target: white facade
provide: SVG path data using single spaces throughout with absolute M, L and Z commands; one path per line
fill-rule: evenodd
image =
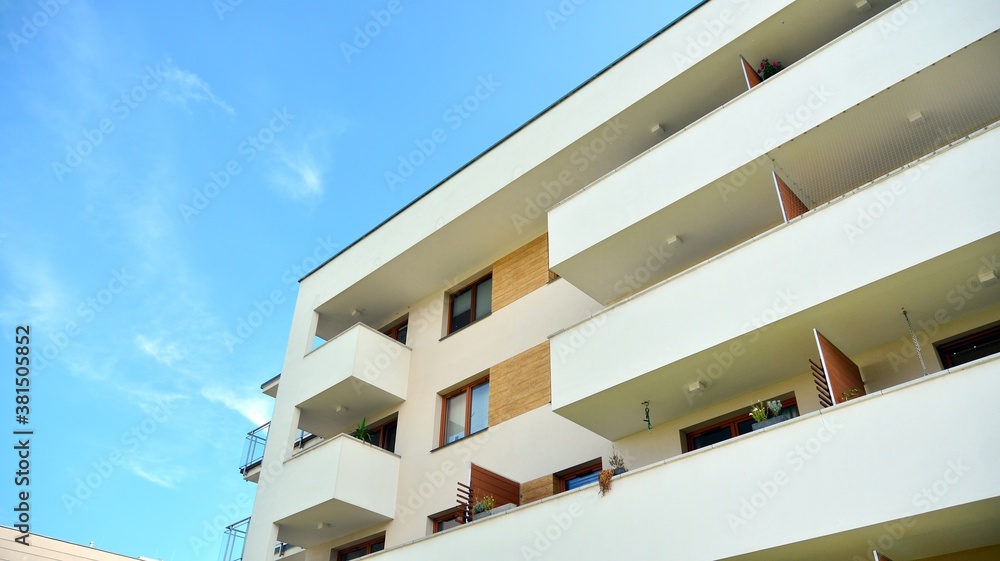
M 281 378 L 264 385 L 276 401 L 263 455 L 245 473 L 259 486 L 244 550 L 246 561 L 272 561 L 276 556 L 332 561 L 355 546 L 384 548 L 380 560 L 436 559 L 462 552 L 484 559 L 591 559 L 600 557 L 694 559 L 872 559 L 873 548 L 895 561 L 1000 559 L 1000 437 L 993 428 L 1000 383 L 1000 291 L 1000 5 L 994 1 L 709 0 L 301 281 Z M 479 467 L 520 486 L 520 507 L 435 534 L 435 520 L 455 510 L 457 489 Z M 489 428 L 450 443 L 443 441 L 449 396 L 490 376 Z M 492 313 L 450 334 L 451 299 L 492 273 Z M 605 466 L 614 446 L 630 468 L 603 497 L 593 484 L 565 492 L 558 486 L 598 458 Z M 744 426 L 751 403 L 777 398 L 795 406 L 798 417 L 751 433 Z M 372 446 L 348 435 L 360 420 L 394 422 L 394 446 Z M 784 61 L 782 72 L 757 85 L 744 71 L 741 56 L 752 65 L 766 57 Z M 837 371 L 860 368 L 859 399 L 837 392 Z M 531 284 L 506 271 L 537 271 L 540 254 L 555 280 Z M 834 405 L 828 407 L 815 380 L 824 376 Z M 405 344 L 387 329 L 406 320 Z M 839 350 L 819 350 L 817 332 Z M 725 429 L 734 438 L 708 443 Z

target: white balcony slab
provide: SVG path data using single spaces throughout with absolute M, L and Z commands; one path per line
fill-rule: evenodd
M 725 192 L 729 197 L 751 197 L 757 187 L 753 178 L 770 177 L 770 167 L 761 172 L 763 157 L 773 149 L 813 131 L 818 126 L 997 30 L 1000 26 L 1000 8 L 988 0 L 978 0 L 956 4 L 925 2 L 903 2 L 831 43 L 549 210 L 550 267 L 596 300 L 607 303 L 626 295 L 629 276 L 654 281 L 685 263 L 686 251 L 705 252 L 731 242 L 723 230 L 732 229 L 737 241 L 755 234 L 773 222 L 750 207 L 747 215 L 732 217 L 734 209 L 747 203 L 719 197 L 719 184 L 739 187 Z M 689 238 L 666 264 L 649 265 L 648 260 L 671 235 Z M 706 224 L 720 225 L 714 229 L 698 229 L 698 217 Z M 995 57 L 987 53 L 984 61 L 992 65 Z M 714 199 L 697 194 L 707 188 Z M 978 70 L 988 76 L 991 70 Z
M 902 323 L 898 316 L 902 305 L 921 317 L 932 317 L 950 290 L 974 277 L 987 259 L 1000 253 L 995 209 L 1000 207 L 1000 193 L 993 178 L 1000 177 L 1000 131 L 992 129 L 845 197 L 634 296 L 552 337 L 552 408 L 558 413 L 612 440 L 638 431 L 632 411 L 644 400 L 653 400 L 654 424 L 689 411 L 691 404 L 681 389 L 698 377 L 698 371 L 717 361 L 731 373 L 706 395 L 722 396 L 807 371 L 811 329 L 817 326 L 848 353 L 860 352 L 892 340 Z M 962 309 L 964 313 L 1000 303 L 1000 290 L 985 289 Z M 733 367 L 718 356 L 735 341 L 747 351 Z
M 457 551 L 474 551 L 484 561 L 519 559 L 641 559 L 649 557 L 694 561 L 727 559 L 840 561 L 846 559 L 870 559 L 869 544 L 891 537 L 893 557 L 910 560 L 1000 544 L 1000 479 L 995 475 L 1000 456 L 1000 438 L 983 427 L 995 424 L 995 397 L 1000 391 L 1000 360 L 984 360 L 869 396 L 615 477 L 610 493 L 600 497 L 594 484 L 377 554 L 372 559 L 384 561 L 443 559 Z M 942 403 L 963 404 L 945 419 L 937 415 Z
M 282 473 L 269 484 L 274 486 L 274 492 L 269 495 L 277 498 L 267 511 L 279 527 L 277 540 L 306 548 L 391 520 L 395 512 L 400 460 L 398 456 L 349 436 L 340 435 L 293 457 L 283 464 Z
M 363 418 L 403 402 L 407 393 L 411 349 L 363 324 L 357 324 L 311 352 L 302 359 L 301 366 L 283 373 L 282 392 L 294 393 L 290 397 L 300 410 L 299 428 L 314 434 L 325 436 L 355 424 Z

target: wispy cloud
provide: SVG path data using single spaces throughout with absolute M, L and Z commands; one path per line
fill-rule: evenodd
M 163 343 L 161 338 L 151 339 L 139 333 L 135 338 L 136 345 L 145 353 L 158 362 L 167 366 L 173 366 L 174 363 L 184 358 L 185 353 L 179 349 L 177 344 L 173 342 L 167 343 Z
M 201 389 L 201 395 L 210 401 L 222 404 L 226 407 L 239 413 L 257 425 L 262 425 L 270 419 L 271 400 L 261 395 L 239 395 L 229 389 L 216 386 L 207 386 Z
M 188 101 L 197 103 L 208 102 L 215 105 L 231 115 L 235 115 L 235 110 L 226 102 L 214 94 L 210 85 L 196 74 L 181 69 L 169 63 L 162 73 L 165 79 L 164 95 L 166 99 L 187 107 Z
M 146 469 L 134 461 L 126 463 L 126 468 L 137 476 L 157 485 L 167 488 L 174 488 L 176 484 L 185 478 L 185 474 L 176 469 L 168 470 L 171 473 L 154 473 Z
M 308 148 L 304 147 L 293 153 L 281 149 L 279 155 L 281 167 L 272 174 L 272 183 L 282 194 L 295 200 L 312 202 L 321 199 L 324 193 L 324 187 L 323 176 L 325 171 Z

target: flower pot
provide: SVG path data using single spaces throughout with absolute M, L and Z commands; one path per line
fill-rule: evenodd
M 613 475 L 620 475 L 626 472 L 626 468 L 622 467 L 615 467 L 613 471 Z
M 770 418 L 760 422 L 753 423 L 751 427 L 753 431 L 760 430 L 772 425 L 777 424 L 784 421 L 789 420 L 788 415 L 783 413 L 775 417 Z

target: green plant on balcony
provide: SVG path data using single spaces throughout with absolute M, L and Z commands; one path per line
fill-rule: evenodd
M 841 402 L 845 402 L 855 398 L 859 396 L 860 392 L 860 388 L 853 388 L 848 392 L 841 392 Z
M 491 511 L 495 506 L 495 498 L 491 495 L 485 495 L 472 506 L 473 514 L 480 514 Z
M 752 426 L 752 430 L 759 430 L 776 423 L 788 420 L 788 415 L 781 414 L 783 406 L 781 400 L 770 400 L 765 403 L 759 402 L 752 406 L 749 416 L 753 418 L 754 422 Z
M 762 61 L 757 72 L 761 79 L 765 80 L 782 70 L 781 63 L 777 61 L 772 63 L 766 58 L 762 60 Z
M 366 423 L 366 418 L 363 417 L 354 430 L 349 435 L 362 441 L 371 444 L 371 436 L 368 427 Z

